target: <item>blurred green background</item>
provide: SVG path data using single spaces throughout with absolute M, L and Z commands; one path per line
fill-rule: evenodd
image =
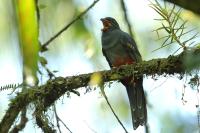
M 100 0 L 88 13 L 74 24 L 66 31 L 53 41 L 49 46 L 49 50 L 41 55 L 47 59 L 49 69 L 58 71 L 55 76 L 63 76 L 63 77 L 102 70 L 109 69 L 109 67 L 101 52 L 101 26 L 100 18 L 110 16 L 115 18 L 119 23 L 122 30 L 127 31 L 127 25 L 124 19 L 120 3 L 120 0 Z M 196 106 L 198 103 L 198 93 L 190 88 L 187 84 L 187 76 L 180 80 L 176 76 L 156 77 L 145 77 L 144 82 L 144 88 L 147 94 L 148 106 L 148 122 L 150 132 L 155 133 L 198 133 L 197 110 Z M 124 131 L 114 117 L 99 90 L 97 89 L 85 94 L 86 88 L 80 88 L 81 97 L 72 94 L 70 98 L 64 96 L 57 101 L 58 113 L 67 126 L 75 133 L 91 132 L 106 133 L 120 133 Z M 13 1 L 1 0 L 0 9 L 0 86 L 13 83 L 22 83 L 22 57 L 19 44 L 17 20 L 15 9 L 15 5 Z M 149 7 L 149 2 L 145 0 L 126 0 L 127 12 L 131 22 L 133 31 L 135 36 L 134 37 L 144 60 L 148 60 L 154 58 L 166 57 L 173 53 L 177 49 L 176 45 L 172 45 L 154 52 L 151 52 L 160 46 L 161 41 L 156 41 L 157 37 L 153 31 L 161 24 L 154 19 L 159 17 L 153 9 Z M 91 4 L 94 0 L 39 0 L 40 16 L 39 29 L 39 39 L 42 44 L 55 34 Z M 110 88 L 108 83 L 105 91 L 109 99 L 117 114 L 126 127 L 131 132 L 144 132 L 144 128 L 140 127 L 135 131 L 132 130 L 132 125 L 128 100 L 124 86 L 117 82 L 113 82 Z M 9 101 L 14 95 L 8 95 L 11 91 L 1 91 L 0 104 L 0 119 L 2 118 L 8 105 Z M 200 18 L 188 11 L 183 11 L 182 16 L 184 19 L 189 20 L 190 25 L 195 27 L 200 31 Z M 32 111 L 28 112 L 30 120 L 23 132 L 37 133 L 42 131 L 37 126 L 31 117 Z M 43 68 L 39 64 L 39 68 L 45 75 L 37 75 L 41 84 L 45 83 L 48 77 Z M 56 122 L 50 110 L 49 115 L 53 122 Z M 183 104 L 181 99 L 184 92 L 184 98 L 187 102 Z M 66 133 L 68 131 L 61 125 L 61 129 Z

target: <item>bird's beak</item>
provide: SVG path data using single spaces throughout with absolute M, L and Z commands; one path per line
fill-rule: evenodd
M 103 22 L 103 21 L 106 19 L 102 18 L 99 20 Z
M 107 29 L 111 26 L 111 22 L 108 20 L 104 18 L 101 18 L 100 21 L 102 21 L 103 25 L 103 27 L 102 31 L 107 31 Z

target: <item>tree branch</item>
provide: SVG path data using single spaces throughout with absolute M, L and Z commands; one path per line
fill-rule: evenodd
M 21 119 L 20 123 L 13 128 L 11 132 L 10 130 L 10 133 L 18 133 L 18 132 L 23 130 L 26 125 L 27 121 L 28 123 L 28 118 L 26 117 L 26 113 L 27 111 L 25 107 L 21 112 Z
M 56 106 L 54 103 L 53 108 L 55 115 L 56 119 L 57 127 L 58 128 L 60 133 L 62 133 L 60 127 L 59 122 L 61 122 L 64 126 L 69 132 L 69 133 L 73 133 L 72 132 L 69 128 L 70 127 L 67 127 L 65 123 L 64 124 L 63 120 L 58 116 Z
M 0 132 L 5 133 L 3 132 L 8 132 L 20 111 L 30 103 L 39 100 L 41 105 L 46 109 L 50 106 L 59 98 L 67 92 L 71 92 L 71 90 L 80 88 L 81 87 L 86 87 L 90 81 L 90 77 L 95 73 L 90 73 L 86 74 L 82 74 L 77 76 L 61 77 L 57 77 L 54 79 L 48 80 L 46 84 L 36 87 L 29 88 L 24 91 L 20 93 L 12 100 L 6 113 L 1 121 L 0 126 Z M 188 69 L 187 68 L 187 64 L 185 64 L 185 59 L 199 59 L 195 61 L 197 62 L 196 67 L 200 68 L 199 67 L 200 63 L 200 47 L 193 50 L 187 50 L 178 55 L 174 56 L 170 56 L 167 58 L 162 58 L 154 59 L 147 61 L 143 61 L 139 63 L 131 65 L 127 65 L 112 69 L 112 70 L 101 71 L 97 72 L 102 75 L 103 82 L 107 82 L 110 81 L 123 79 L 125 77 L 133 75 L 136 77 L 139 76 L 144 75 L 148 76 L 149 75 L 176 74 L 177 73 L 181 74 L 185 73 Z
M 64 27 L 57 33 L 47 41 L 43 44 L 42 44 L 41 48 L 41 52 L 43 52 L 47 51 L 47 46 L 61 34 L 65 31 L 73 24 L 83 16 L 93 7 L 94 7 L 97 2 L 99 2 L 99 0 L 94 0 L 94 2 L 85 10 L 77 16 L 77 17 Z
M 129 33 L 131 36 L 131 37 L 135 37 L 133 35 L 131 24 L 128 17 L 126 6 L 124 0 L 120 0 L 121 6 L 122 9 L 124 14 L 124 18 L 127 24 Z
M 35 116 L 37 125 L 39 126 L 37 127 L 40 127 L 44 133 L 56 133 L 56 130 L 54 129 L 53 128 L 49 123 L 49 121 L 42 111 L 41 109 L 36 109 L 35 113 L 36 115 Z
M 118 122 L 124 130 L 126 132 L 124 133 L 128 133 L 127 129 L 125 127 L 122 122 L 121 122 L 119 118 L 115 112 L 109 101 L 107 96 L 104 90 L 104 86 L 100 87 L 102 95 L 103 95 L 107 103 L 113 114 L 117 120 Z
M 163 1 L 167 1 L 175 4 L 180 6 L 193 12 L 199 15 L 200 15 L 200 0 L 165 0 Z

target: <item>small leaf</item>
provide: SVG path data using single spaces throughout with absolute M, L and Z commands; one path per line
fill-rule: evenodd
M 168 36 L 165 40 L 161 46 L 164 46 L 168 40 L 169 40 L 171 36 Z M 172 41 L 171 40 L 171 42 L 172 42 Z
M 167 27 L 162 23 L 163 28 L 170 34 L 171 34 L 170 28 Z
M 58 70 L 54 70 L 51 72 L 56 73 L 58 72 Z
M 166 20 L 168 19 L 166 18 L 165 13 L 164 15 L 162 11 L 159 11 L 161 10 L 156 7 L 151 6 L 151 8 L 152 8 L 159 14 Z
M 172 8 L 170 13 L 169 14 L 169 19 L 173 13 L 175 8 L 175 4 L 173 4 L 173 8 Z
M 39 60 L 40 60 L 41 65 L 44 66 L 48 63 L 46 59 L 44 57 L 40 56 Z
M 175 27 L 177 23 L 180 18 L 180 13 L 181 15 L 182 9 L 180 7 L 179 9 L 175 14 L 174 18 L 171 22 L 172 27 Z

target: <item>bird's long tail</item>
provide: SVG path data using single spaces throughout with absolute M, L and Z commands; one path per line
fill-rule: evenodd
M 122 80 L 123 85 L 125 85 L 127 92 L 130 104 L 132 119 L 133 126 L 134 130 L 140 125 L 145 125 L 147 122 L 147 116 L 146 101 L 144 92 L 143 87 L 143 80 L 142 76 L 141 78 L 136 80 L 136 79 L 131 81 L 129 76 L 129 78 Z M 132 77 L 131 79 L 133 79 Z

